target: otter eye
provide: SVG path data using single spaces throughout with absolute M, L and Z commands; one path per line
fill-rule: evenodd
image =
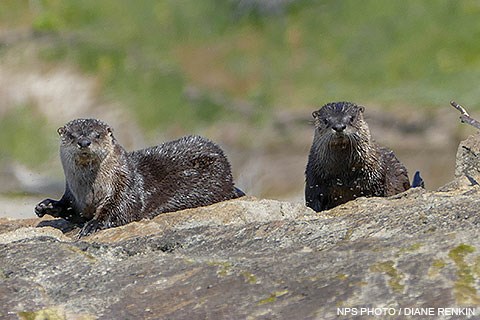
M 91 133 L 90 136 L 91 138 L 98 139 L 102 136 L 101 135 L 99 132 L 95 132 L 95 131 Z
M 323 119 L 323 123 L 327 126 L 329 125 L 329 120 L 327 119 Z
M 76 137 L 70 132 L 63 132 L 60 136 L 61 140 L 65 142 L 71 142 L 76 140 Z
M 352 116 L 349 117 L 349 122 L 352 123 L 355 121 L 356 117 L 352 115 Z

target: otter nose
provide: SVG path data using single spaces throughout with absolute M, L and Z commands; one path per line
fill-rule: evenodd
M 91 145 L 91 141 L 89 139 L 85 138 L 80 138 L 77 143 L 80 148 L 85 148 Z
M 341 133 L 339 132 L 343 132 L 346 128 L 346 125 L 344 124 L 334 124 L 332 127 L 334 131 Z

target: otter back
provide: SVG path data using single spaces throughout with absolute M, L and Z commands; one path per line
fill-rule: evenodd
M 230 199 L 237 197 L 231 173 L 230 165 L 220 147 L 207 139 L 197 136 L 190 136 L 166 143 L 159 146 L 132 152 L 128 155 L 134 163 L 137 172 L 142 179 L 144 189 L 149 191 L 144 198 L 145 206 L 144 210 L 151 217 L 163 212 L 167 212 L 206 205 Z

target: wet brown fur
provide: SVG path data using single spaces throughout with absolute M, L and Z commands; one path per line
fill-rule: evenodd
M 406 168 L 396 157 L 392 151 L 379 145 L 372 141 L 367 123 L 363 118 L 364 107 L 348 102 L 328 103 L 313 113 L 315 128 L 315 133 L 309 156 L 305 174 L 306 178 L 305 195 L 306 205 L 316 211 L 326 210 L 362 196 L 368 197 L 377 196 L 381 197 L 393 195 L 407 190 L 410 186 Z
M 115 139 L 111 128 L 105 123 L 95 119 L 78 119 L 70 122 L 58 130 L 61 138 L 60 154 L 66 181 L 65 193 L 59 201 L 46 199 L 38 204 L 35 209 L 37 215 L 42 216 L 46 214 L 64 218 L 75 223 L 84 224 L 79 236 L 85 236 L 98 230 L 123 225 L 132 221 L 153 217 L 161 213 L 207 205 L 241 196 L 242 192 L 234 187 L 230 165 L 222 150 L 214 143 L 204 138 L 196 136 L 189 136 L 154 147 L 128 153 Z

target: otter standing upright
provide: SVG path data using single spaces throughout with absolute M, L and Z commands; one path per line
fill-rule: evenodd
M 393 195 L 409 189 L 410 185 L 406 169 L 390 149 L 381 147 L 371 140 L 370 132 L 367 124 L 363 118 L 364 107 L 348 102 L 328 103 L 313 113 L 315 128 L 313 143 L 310 152 L 306 169 L 306 178 L 305 195 L 306 205 L 316 211 L 326 210 L 361 196 L 369 197 L 376 196 L 382 197 Z
M 40 217 L 46 214 L 64 218 L 75 223 L 85 223 L 78 236 L 85 236 L 98 230 L 123 225 L 130 222 L 153 217 L 161 213 L 207 205 L 241 196 L 242 192 L 234 187 L 229 163 L 220 147 L 208 140 L 197 136 L 190 136 L 142 150 L 128 152 L 115 140 L 111 128 L 103 122 L 95 119 L 78 119 L 69 122 L 58 130 L 61 137 L 60 153 L 66 181 L 64 196 L 59 201 L 46 199 L 38 204 L 35 209 L 36 214 Z

